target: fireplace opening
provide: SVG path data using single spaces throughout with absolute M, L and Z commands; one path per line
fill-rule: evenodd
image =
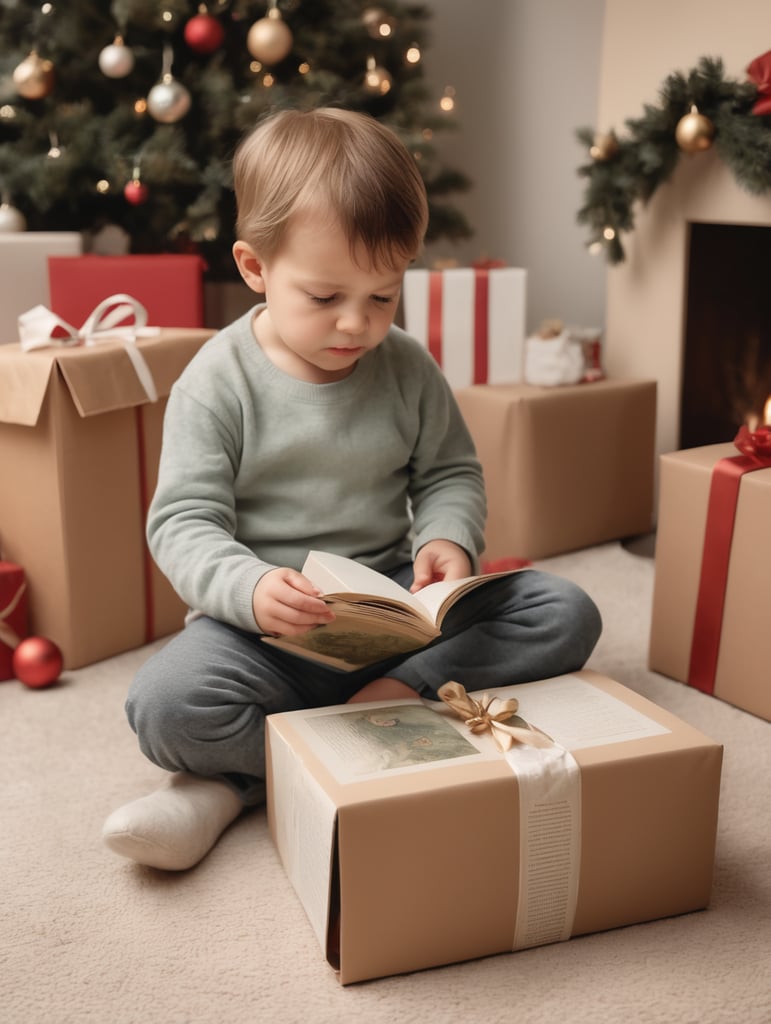
M 757 226 L 692 223 L 690 227 L 680 420 L 680 448 L 689 448 L 732 440 L 742 423 L 762 418 L 765 401 L 771 393 L 771 228 Z

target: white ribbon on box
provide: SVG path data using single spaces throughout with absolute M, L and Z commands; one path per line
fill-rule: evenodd
M 410 269 L 405 273 L 403 287 L 404 322 L 406 331 L 437 357 L 437 343 L 440 350 L 438 361 L 447 380 L 454 389 L 477 384 L 517 383 L 521 381 L 525 336 L 526 290 L 527 271 L 521 268 L 497 267 L 488 270 L 465 267 L 436 271 L 420 268 Z M 487 303 L 485 309 L 477 309 L 479 276 L 485 278 Z M 482 371 L 476 363 L 480 354 L 476 349 L 483 344 L 485 348 Z M 486 339 L 476 337 L 480 322 L 486 325 Z M 439 285 L 438 296 L 434 293 L 432 280 Z
M 577 903 L 581 847 L 581 791 L 580 768 L 571 753 L 544 733 L 517 716 L 517 698 L 502 699 L 484 694 L 481 701 L 469 695 L 460 683 L 450 682 L 440 687 L 438 693 L 444 703 L 463 720 L 472 733 L 489 732 L 517 778 L 520 817 L 518 898 L 513 945 L 514 950 L 570 939 Z M 514 717 L 519 724 L 509 724 Z
M 137 338 L 153 337 L 160 333 L 160 327 L 147 327 L 148 311 L 139 301 L 127 294 L 117 293 L 106 298 L 95 307 L 80 329 L 74 327 L 42 305 L 38 305 L 18 316 L 19 337 L 22 350 L 27 351 L 49 347 L 92 346 L 111 339 L 121 341 L 149 400 L 155 402 L 158 396 L 150 368 L 135 343 Z M 117 326 L 129 317 L 133 317 L 133 324 L 121 327 Z M 65 331 L 64 336 L 53 336 L 56 330 Z

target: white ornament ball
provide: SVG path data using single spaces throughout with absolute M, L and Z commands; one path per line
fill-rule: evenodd
M 135 66 L 135 59 L 133 51 L 123 43 L 115 42 L 101 49 L 98 59 L 99 68 L 106 77 L 117 79 L 123 78 L 129 75 Z
M 162 80 L 150 90 L 147 99 L 148 109 L 152 117 L 159 122 L 168 124 L 177 122 L 187 114 L 191 105 L 191 95 L 185 86 L 172 78 Z
M 26 229 L 26 221 L 23 215 L 19 210 L 8 203 L 2 203 L 0 206 L 0 233 L 13 233 L 24 232 Z

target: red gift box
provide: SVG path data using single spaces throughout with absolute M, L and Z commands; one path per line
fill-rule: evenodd
M 205 265 L 200 256 L 184 254 L 159 254 L 153 255 L 51 257 L 48 261 L 50 306 L 54 313 L 75 327 L 82 325 L 95 307 L 108 296 L 117 293 L 126 293 L 137 299 L 147 310 L 149 324 L 162 327 L 204 327 L 203 273 Z
M 0 681 L 13 678 L 12 658 L 13 652 L 19 641 L 27 635 L 27 599 L 25 573 L 21 566 L 11 562 L 0 561 Z

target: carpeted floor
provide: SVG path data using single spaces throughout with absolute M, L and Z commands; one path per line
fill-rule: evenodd
M 342 1022 L 461 1024 L 468 1022 L 535 1024 L 559 1018 L 573 1024 L 769 1024 L 771 1007 L 771 724 L 645 669 L 654 566 L 651 558 L 615 543 L 538 563 L 582 584 L 598 602 L 605 620 L 604 634 L 589 665 L 657 702 L 726 746 L 713 902 L 706 911 L 444 968 L 342 988 L 325 960 L 272 847 L 263 810 L 238 820 L 203 863 L 188 873 L 166 874 L 125 862 L 101 848 L 101 822 L 114 807 L 153 788 L 163 774 L 140 757 L 121 707 L 130 676 L 149 652 L 144 648 L 64 676 L 57 687 L 33 692 L 12 681 L 0 684 L 0 1016 L 3 1024 L 334 1024 Z

